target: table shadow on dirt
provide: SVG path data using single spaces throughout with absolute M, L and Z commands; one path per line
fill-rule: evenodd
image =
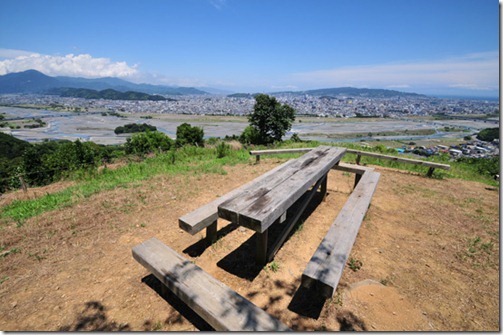
M 205 238 L 204 238 L 186 248 L 182 252 L 192 257 L 198 257 L 202 255 L 207 248 L 211 246 L 211 243 Z M 224 237 L 239 227 L 235 223 L 230 223 L 217 231 L 217 241 Z
M 255 263 L 257 239 L 256 234 L 254 234 L 237 248 L 227 255 L 217 263 L 217 266 L 230 273 L 241 278 L 253 281 L 265 266 Z M 283 243 L 283 245 L 291 238 L 304 222 L 313 212 L 323 200 L 323 195 L 319 192 L 316 193 L 297 222 L 296 222 Z M 277 223 L 270 226 L 268 236 L 268 251 L 272 248 L 275 242 L 281 235 L 285 227 L 284 224 Z M 293 204 L 287 212 L 287 222 L 289 217 L 295 215 L 297 208 L 299 208 L 305 198 L 309 196 L 311 191 L 309 191 Z

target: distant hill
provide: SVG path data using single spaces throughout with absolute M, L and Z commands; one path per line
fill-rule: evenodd
M 145 93 L 132 91 L 122 92 L 112 89 L 107 89 L 99 91 L 90 89 L 76 88 L 56 88 L 47 91 L 47 94 L 56 95 L 63 97 L 74 97 L 88 99 L 97 99 L 120 100 L 139 100 L 162 101 L 168 100 L 171 101 L 175 101 L 175 99 L 166 98 L 162 96 L 158 95 L 152 95 Z
M 227 95 L 227 97 L 242 98 L 256 98 L 254 97 L 260 93 L 249 94 L 251 93 L 233 93 L 235 94 L 231 94 Z
M 275 92 L 270 95 L 282 95 L 286 94 L 291 95 L 307 95 L 325 97 L 340 97 L 344 96 L 355 97 L 383 98 L 390 97 L 425 97 L 427 96 L 415 93 L 402 92 L 393 90 L 381 89 L 355 88 L 351 87 L 342 87 L 338 88 L 328 88 L 311 90 L 303 91 L 293 91 Z
M 159 85 L 141 84 L 132 83 L 122 79 L 109 77 L 92 79 L 73 77 L 51 77 L 35 70 L 26 70 L 28 71 L 7 74 L 0 77 L 0 94 L 5 93 L 45 93 L 49 90 L 57 88 L 80 88 L 98 90 L 113 89 L 120 92 L 135 91 L 150 94 L 181 95 L 199 95 L 208 94 L 207 92 L 191 87 L 175 87 Z

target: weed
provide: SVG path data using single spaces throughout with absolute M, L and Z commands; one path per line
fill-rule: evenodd
M 280 269 L 280 265 L 276 261 L 272 261 L 274 262 L 269 263 L 268 267 L 271 271 L 275 273 Z
M 45 256 L 41 256 L 37 253 L 33 254 L 30 252 L 28 252 L 28 256 L 31 257 L 40 262 L 41 261 L 46 258 Z M 45 254 L 45 251 L 44 252 Z
M 304 225 L 304 221 L 302 221 L 297 227 L 294 233 L 294 235 L 296 235 L 300 233 L 303 229 Z
M 0 253 L 0 258 L 3 258 L 11 254 L 15 254 L 20 252 L 21 250 L 18 248 L 13 248 L 7 251 L 3 251 L 5 252 Z
M 147 225 L 145 223 L 141 223 L 140 226 L 140 227 L 145 228 Z
M 7 276 L 5 276 L 1 278 L 0 281 L 0 286 L 2 284 L 10 278 Z
M 329 304 L 333 304 L 338 305 L 342 307 L 343 305 L 343 294 L 341 292 L 337 291 L 336 290 L 336 294 L 333 297 L 329 299 Z
M 158 331 L 162 329 L 162 322 L 160 321 L 158 321 L 153 325 L 152 330 L 154 331 Z
M 354 271 L 355 272 L 359 270 L 360 270 L 363 265 L 363 263 L 359 260 L 354 258 L 350 258 L 348 265 L 350 269 Z

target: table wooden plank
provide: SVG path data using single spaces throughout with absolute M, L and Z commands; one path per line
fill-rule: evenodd
M 253 186 L 236 194 L 231 198 L 221 203 L 218 207 L 218 216 L 232 222 L 238 223 L 238 212 L 243 209 L 262 195 L 265 194 L 295 173 L 308 161 L 319 155 L 310 153 L 303 155 L 302 157 L 289 161 L 292 163 L 287 167 L 289 168 L 276 171 L 261 182 L 255 182 Z M 321 146 L 313 150 L 323 151 L 330 147 L 321 147 Z
M 270 176 L 289 168 L 292 165 L 296 163 L 294 160 L 290 160 L 274 168 L 253 180 L 234 190 L 191 212 L 179 218 L 179 227 L 193 235 L 210 225 L 218 219 L 218 206 L 224 202 L 229 200 L 253 187 L 268 182 Z
M 263 232 L 294 203 L 316 182 L 327 174 L 332 167 L 339 161 L 347 149 L 335 147 L 321 146 L 296 159 L 301 163 L 298 169 L 291 174 L 286 176 L 274 176 L 274 185 L 257 188 L 255 191 L 248 194 L 239 196 L 219 206 L 219 216 L 224 217 L 232 217 L 234 222 L 259 232 Z

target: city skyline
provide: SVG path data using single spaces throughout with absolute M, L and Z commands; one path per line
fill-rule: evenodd
M 427 94 L 448 95 L 499 96 L 499 3 L 493 0 L 454 0 L 432 1 L 367 0 L 353 1 L 331 0 L 275 0 L 271 1 L 249 0 L 119 1 L 115 0 L 101 1 L 7 0 L 2 2 L 0 14 L 0 75 L 34 69 L 51 76 L 116 77 L 134 82 L 178 86 L 209 87 L 237 92 L 266 92 L 348 86 L 362 88 L 380 88 Z

